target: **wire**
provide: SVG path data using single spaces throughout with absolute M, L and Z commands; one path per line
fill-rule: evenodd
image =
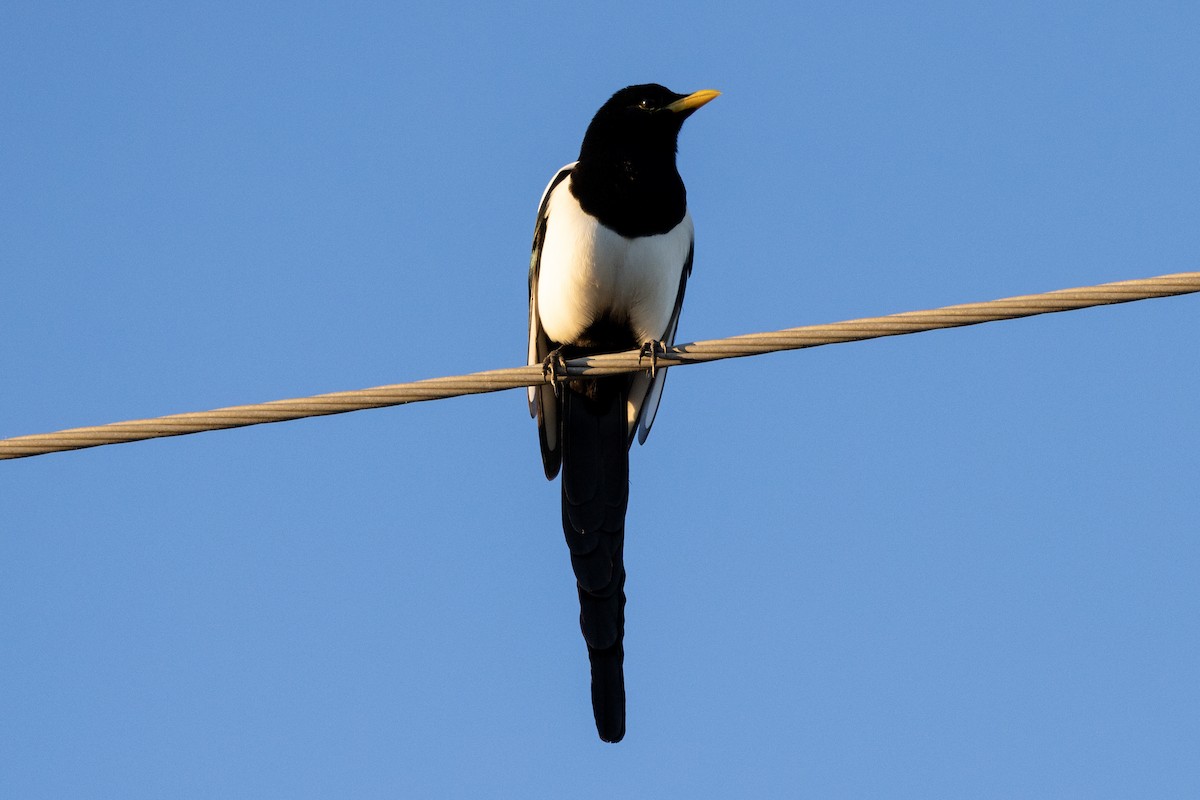
M 13 459 L 69 450 L 275 422 L 539 385 L 566 377 L 591 377 L 646 370 L 648 357 L 637 350 L 573 359 L 552 376 L 540 364 L 292 399 L 72 429 L 0 440 L 0 459 Z M 1096 306 L 1200 292 L 1200 272 L 1188 272 L 940 308 L 684 344 L 667 348 L 656 356 L 657 368 L 661 368 L 984 323 Z

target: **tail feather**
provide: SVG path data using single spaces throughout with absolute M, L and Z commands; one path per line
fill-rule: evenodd
M 593 709 L 599 736 L 606 741 L 619 742 L 625 731 L 625 698 L 623 674 L 624 590 L 623 543 L 628 491 L 628 428 L 626 409 L 629 379 L 620 377 L 564 387 L 562 402 L 562 479 L 563 527 L 577 581 L 580 604 L 580 623 L 591 663 Z
M 598 733 L 601 739 L 607 742 L 620 742 L 625 733 L 625 694 L 623 676 L 623 645 L 619 642 L 610 648 L 603 650 L 588 648 L 592 677 L 591 691 L 594 716 Z

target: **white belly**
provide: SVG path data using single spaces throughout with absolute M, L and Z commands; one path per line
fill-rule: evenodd
M 682 273 L 693 239 L 693 226 L 690 214 L 666 234 L 628 239 L 601 226 L 596 219 L 584 213 L 569 191 L 568 181 L 562 181 L 551 194 L 548 207 L 549 222 L 543 244 L 538 279 L 537 310 L 544 330 L 550 339 L 561 344 L 575 343 L 590 324 L 606 316 L 628 321 L 638 343 L 663 338 L 678 295 Z

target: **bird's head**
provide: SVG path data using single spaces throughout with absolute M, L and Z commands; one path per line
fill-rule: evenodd
M 715 90 L 702 90 L 687 95 L 675 93 L 658 84 L 645 84 L 627 87 L 617 92 L 597 111 L 586 132 L 580 154 L 581 161 L 595 155 L 626 155 L 632 152 L 675 153 L 678 134 L 684 120 L 696 110 L 719 95 Z

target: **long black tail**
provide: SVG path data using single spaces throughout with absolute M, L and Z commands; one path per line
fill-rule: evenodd
M 623 544 L 628 492 L 628 444 L 626 400 L 630 380 L 623 375 L 584 384 L 569 384 L 563 389 L 562 490 L 563 527 L 578 585 L 581 630 L 587 645 L 591 665 L 593 710 L 600 739 L 610 742 L 621 741 L 625 732 L 625 695 L 623 675 L 624 589 Z

